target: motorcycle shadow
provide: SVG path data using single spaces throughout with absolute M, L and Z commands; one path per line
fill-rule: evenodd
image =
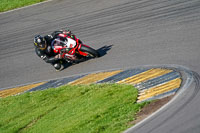
M 112 48 L 113 45 L 106 45 L 98 49 L 97 50 L 98 54 L 99 52 L 99 57 L 97 58 L 99 58 L 106 55 L 108 51 Z M 83 60 L 79 61 L 75 63 L 64 63 L 63 65 L 63 69 L 61 70 L 63 70 L 73 65 L 78 64 L 82 62 L 89 61 L 87 60 L 93 59 L 95 58 L 89 57 L 88 57 Z
M 106 45 L 98 49 L 97 50 L 99 54 L 99 57 L 101 57 L 107 54 L 107 50 L 108 52 L 112 47 L 114 45 Z

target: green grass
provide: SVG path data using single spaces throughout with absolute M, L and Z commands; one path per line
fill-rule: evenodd
M 22 7 L 30 5 L 41 2 L 46 1 L 44 0 L 0 0 L 0 12 L 8 11 L 9 10 Z
M 53 88 L 43 91 L 38 91 L 30 93 L 24 93 L 24 94 L 0 99 L 0 132 L 3 133 L 28 132 L 33 133 L 97 133 L 101 132 L 110 133 L 117 133 L 121 132 L 125 130 L 131 126 L 129 123 L 135 119 L 136 112 L 138 112 L 146 103 L 137 104 L 136 102 L 138 91 L 130 85 L 106 84 L 101 84 L 99 85 L 92 85 L 70 86 L 65 86 L 58 88 Z

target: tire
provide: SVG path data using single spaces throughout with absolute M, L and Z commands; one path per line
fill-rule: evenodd
M 87 46 L 82 45 L 80 49 L 80 51 L 87 53 L 88 53 L 90 57 L 94 58 L 99 57 L 99 55 L 98 51 L 97 51 L 94 49 L 90 47 L 85 47 Z

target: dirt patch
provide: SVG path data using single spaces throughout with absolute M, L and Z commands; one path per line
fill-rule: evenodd
M 150 115 L 154 112 L 158 110 L 158 109 L 164 105 L 172 99 L 174 95 L 173 95 L 160 99 L 154 101 L 142 108 L 140 112 L 138 112 L 136 116 L 136 120 L 129 123 L 135 125 L 137 123 L 141 121 Z

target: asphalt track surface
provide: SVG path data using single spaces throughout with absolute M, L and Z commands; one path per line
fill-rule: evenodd
M 129 132 L 148 133 L 200 133 L 200 104 L 199 79 L 198 74 L 200 74 L 200 0 L 194 0 L 108 0 L 110 1 L 102 0 L 54 0 L 49 2 L 27 8 L 22 9 L 11 12 L 0 14 L 0 88 L 5 88 L 13 86 L 52 79 L 89 72 L 119 68 L 123 69 L 147 65 L 162 65 L 167 64 L 184 66 L 194 71 L 195 80 L 183 93 L 166 108 L 133 129 Z M 33 39 L 34 35 L 39 34 L 45 35 L 55 30 L 66 28 L 70 28 L 82 41 L 96 49 L 101 53 L 101 57 L 97 59 L 93 59 L 67 68 L 60 72 L 56 72 L 52 66 L 45 63 L 35 55 L 33 43 Z

